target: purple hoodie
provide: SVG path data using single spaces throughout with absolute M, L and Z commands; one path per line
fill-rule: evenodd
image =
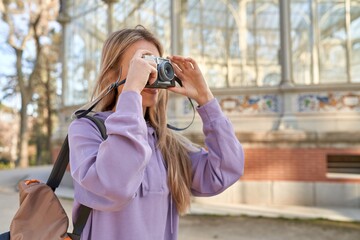
M 140 94 L 130 91 L 124 91 L 119 98 L 115 112 L 101 112 L 96 115 L 105 120 L 108 137 L 104 142 L 99 131 L 94 123 L 85 118 L 78 119 L 72 122 L 69 128 L 70 164 L 71 172 L 74 182 L 75 196 L 73 214 L 73 219 L 77 218 L 76 214 L 80 203 L 93 209 L 82 235 L 82 239 L 87 240 L 177 240 L 179 216 L 167 185 L 167 175 L 161 152 L 156 146 L 157 138 L 153 128 L 144 120 L 142 108 L 142 98 Z M 201 149 L 197 152 L 189 153 L 192 164 L 192 184 L 191 191 L 194 196 L 212 196 L 220 193 L 237 181 L 243 173 L 244 163 L 244 157 L 242 148 L 235 135 L 231 123 L 222 112 L 217 100 L 213 99 L 205 105 L 196 108 L 203 122 L 203 130 L 208 151 Z

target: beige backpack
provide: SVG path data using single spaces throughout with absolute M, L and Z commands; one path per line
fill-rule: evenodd
M 42 183 L 37 180 L 26 180 L 20 181 L 18 185 L 20 200 L 20 206 L 13 219 L 10 226 L 10 231 L 0 235 L 0 240 L 79 240 L 88 218 L 92 209 L 80 204 L 78 216 L 74 223 L 73 232 L 68 234 L 69 219 L 58 198 L 55 194 L 55 190 L 59 186 L 67 167 L 69 160 L 69 152 L 68 137 L 66 137 L 50 175 L 46 183 Z M 107 137 L 104 123 L 101 119 L 88 115 L 81 117 L 86 117 L 95 123 L 99 129 L 104 140 Z

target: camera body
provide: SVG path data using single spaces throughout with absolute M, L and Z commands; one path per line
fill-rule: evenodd
M 170 87 L 174 87 L 175 85 L 175 76 L 174 69 L 169 59 L 165 59 L 163 58 L 150 55 L 144 55 L 143 58 L 152 60 L 156 62 L 157 66 L 156 66 L 158 74 L 156 81 L 152 84 L 148 84 L 144 87 L 147 88 L 157 88 L 166 89 Z

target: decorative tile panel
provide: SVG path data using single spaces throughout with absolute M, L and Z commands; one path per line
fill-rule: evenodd
M 301 112 L 356 112 L 360 112 L 360 92 L 328 92 L 326 93 L 314 93 L 300 94 L 298 97 L 298 111 Z
M 219 97 L 218 99 L 221 106 L 224 112 L 231 114 L 246 114 L 269 113 L 277 113 L 280 111 L 279 106 L 279 97 L 276 95 L 244 95 L 240 96 L 233 96 Z

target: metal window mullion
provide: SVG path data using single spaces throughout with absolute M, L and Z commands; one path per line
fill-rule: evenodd
M 240 64 L 241 72 L 241 80 L 240 85 L 244 85 L 245 81 L 245 74 L 247 66 L 247 44 L 248 46 L 247 38 L 247 34 L 248 30 L 247 27 L 247 15 L 246 8 L 248 1 L 243 1 L 239 0 L 239 11 L 238 13 L 239 19 L 237 23 L 238 25 L 238 38 L 239 44 L 240 56 L 241 66 Z
M 347 39 L 346 40 L 346 68 L 347 78 L 347 82 L 350 83 L 352 82 L 351 75 L 351 64 L 352 48 L 351 29 L 350 30 L 351 20 L 351 14 L 350 10 L 351 4 L 351 0 L 345 0 L 345 26 Z
M 309 0 L 310 14 L 311 23 L 310 28 L 310 36 L 311 58 L 311 83 L 314 84 L 319 84 L 320 80 L 319 63 L 319 42 L 320 42 L 319 38 L 320 36 L 319 31 L 320 31 L 318 22 L 317 7 L 318 7 L 317 0 Z
M 227 8 L 226 20 L 225 35 L 225 44 L 226 52 L 225 50 L 226 68 L 226 86 L 224 87 L 230 87 L 231 85 L 232 76 L 231 69 L 231 57 L 230 48 L 231 38 L 229 26 L 229 22 L 231 14 L 229 14 L 229 10 Z
M 203 63 L 205 63 L 205 48 L 204 31 L 204 1 L 202 0 L 200 0 L 200 32 L 201 50 L 201 55 Z
M 253 11 L 252 15 L 253 21 L 253 29 L 254 43 L 253 49 L 254 49 L 253 53 L 254 57 L 255 78 L 255 82 L 256 86 L 262 86 L 263 84 L 263 83 L 259 81 L 259 75 L 258 58 L 257 54 L 258 50 L 258 39 L 257 18 L 258 14 L 256 1 L 254 0 L 253 0 L 252 5 L 253 3 Z
M 153 0 L 153 20 L 154 32 L 156 33 L 158 32 L 157 21 L 157 0 Z

